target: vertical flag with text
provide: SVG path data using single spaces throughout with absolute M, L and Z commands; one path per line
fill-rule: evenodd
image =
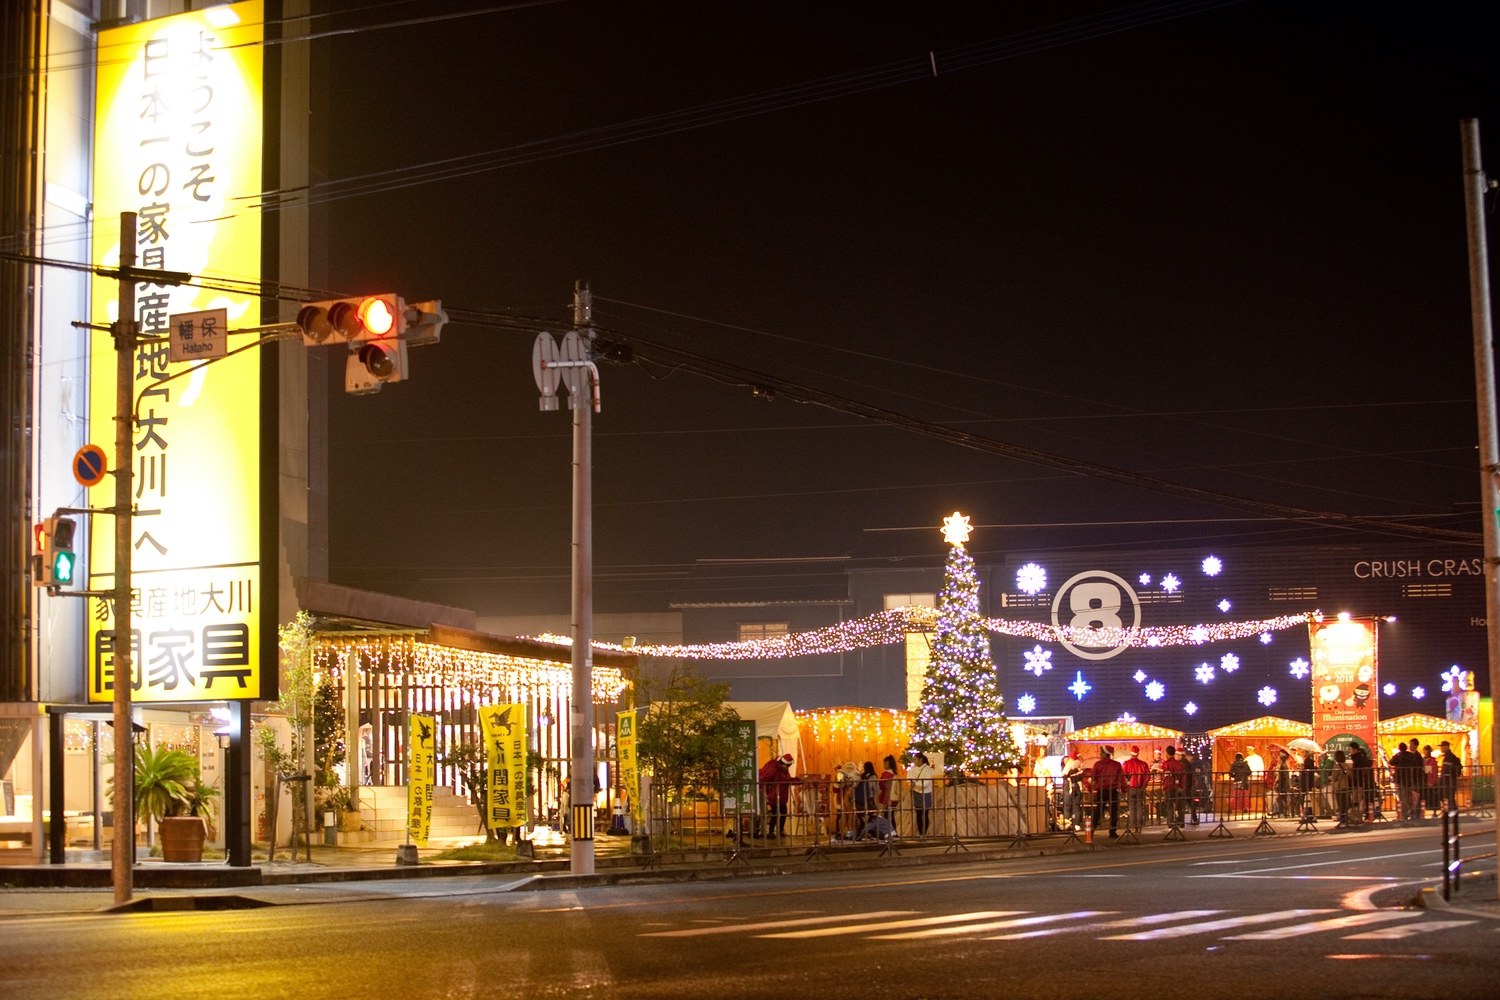
M 486 748 L 488 775 L 486 821 L 488 829 L 495 830 L 523 826 L 527 822 L 526 793 L 527 712 L 524 703 L 483 706 L 479 711 Z
M 407 760 L 408 764 L 408 793 L 407 830 L 412 842 L 421 847 L 427 846 L 432 816 L 432 800 L 436 774 L 435 745 L 435 716 L 411 714 L 409 718 L 409 730 Z
M 637 709 L 633 709 L 617 713 L 617 745 L 619 768 L 619 777 L 621 788 L 627 793 L 632 816 L 639 820 L 641 816 L 639 797 L 639 773 L 636 742 Z

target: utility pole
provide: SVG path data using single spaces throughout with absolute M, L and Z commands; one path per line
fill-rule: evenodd
M 594 821 L 594 772 L 592 674 L 592 645 L 593 629 L 592 584 L 591 413 L 598 400 L 598 372 L 590 367 L 576 373 L 583 391 L 569 391 L 569 402 L 573 412 L 572 589 L 571 802 L 573 806 L 569 868 L 573 874 L 592 874 L 595 869 L 593 833 Z M 579 279 L 574 286 L 574 333 L 583 343 L 585 361 L 591 337 L 591 295 L 587 282 Z
M 1478 119 L 1466 119 L 1461 122 L 1474 357 L 1478 411 L 1481 499 L 1483 528 L 1489 683 L 1492 698 L 1500 694 L 1500 489 L 1496 485 L 1500 471 L 1500 443 L 1497 439 L 1495 373 L 1484 198 L 1489 185 L 1482 167 Z M 1492 730 L 1492 760 L 1500 760 L 1500 734 Z M 1496 831 L 1500 835 L 1500 812 L 1496 812 Z
M 120 213 L 120 253 L 118 287 L 118 315 L 114 333 L 117 362 L 115 459 L 115 538 L 113 603 L 114 621 L 113 664 L 114 791 L 111 863 L 115 903 L 128 903 L 133 895 L 134 835 L 134 735 L 131 714 L 131 688 L 134 667 L 131 637 L 132 501 L 135 326 L 135 280 L 132 274 L 136 263 L 136 212 Z

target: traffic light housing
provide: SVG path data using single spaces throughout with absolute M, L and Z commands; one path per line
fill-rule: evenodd
M 36 526 L 37 552 L 33 557 L 33 577 L 35 585 L 51 589 L 72 585 L 78 558 L 73 548 L 76 523 L 71 517 L 54 516 L 46 519 Z
M 391 337 L 369 340 L 352 345 L 346 361 L 345 390 L 351 394 L 366 394 L 378 392 L 385 383 L 405 380 L 408 376 L 407 346 L 404 339 Z
M 307 303 L 300 309 L 296 323 L 306 346 L 343 343 L 359 343 L 375 339 L 400 337 L 406 333 L 408 310 L 401 297 L 393 293 L 380 294 Z

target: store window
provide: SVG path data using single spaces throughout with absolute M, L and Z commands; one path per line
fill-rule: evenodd
M 781 636 L 788 634 L 789 628 L 789 622 L 743 622 L 738 625 L 740 642 Z

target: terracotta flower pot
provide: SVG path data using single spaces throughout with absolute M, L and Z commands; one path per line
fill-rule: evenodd
M 160 820 L 159 830 L 163 860 L 170 862 L 202 862 L 206 833 L 206 827 L 201 817 L 190 816 L 186 817 L 167 817 Z

